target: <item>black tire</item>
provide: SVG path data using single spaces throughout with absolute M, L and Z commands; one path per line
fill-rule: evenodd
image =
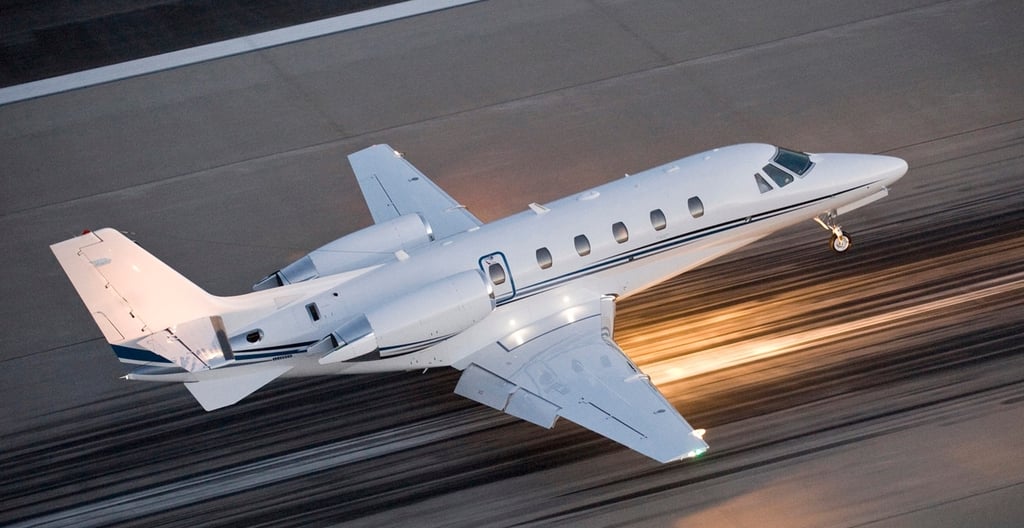
M 852 239 L 847 233 L 843 233 L 841 237 L 834 235 L 833 234 L 830 240 L 830 246 L 832 250 L 838 253 L 843 253 L 849 250 L 852 245 Z

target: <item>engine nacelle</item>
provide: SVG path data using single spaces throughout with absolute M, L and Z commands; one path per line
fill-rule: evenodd
M 394 258 L 397 251 L 411 249 L 428 243 L 433 240 L 432 230 L 426 220 L 417 214 L 407 214 L 363 229 L 342 237 L 315 250 L 257 282 L 252 289 L 258 291 L 304 281 L 319 277 L 357 269 L 385 262 Z
M 494 290 L 479 270 L 469 270 L 451 276 L 400 297 L 350 320 L 329 335 L 310 347 L 309 352 L 323 355 L 319 362 L 323 364 L 352 360 L 373 353 L 373 358 L 384 358 L 422 349 L 462 332 L 483 319 L 495 309 Z

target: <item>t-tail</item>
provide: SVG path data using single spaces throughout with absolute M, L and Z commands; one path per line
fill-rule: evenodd
M 51 245 L 51 249 L 120 362 L 138 366 L 127 379 L 159 381 L 181 381 L 207 411 L 234 404 L 291 368 L 283 365 L 233 365 L 234 359 L 221 315 L 227 304 L 224 299 L 209 294 L 117 231 L 106 228 Z

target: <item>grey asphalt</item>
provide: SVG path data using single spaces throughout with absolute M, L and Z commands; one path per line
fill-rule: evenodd
M 1024 404 L 1020 276 L 1024 245 L 1019 229 L 1024 192 L 1024 40 L 1018 38 L 1024 12 L 1016 1 L 821 2 L 811 6 L 568 0 L 559 2 L 485 2 L 239 56 L 0 107 L 0 228 L 5 234 L 0 262 L 0 400 L 3 404 L 0 523 L 99 525 L 305 525 L 314 524 L 528 525 L 911 526 L 1019 526 Z M 842 334 L 805 341 L 788 354 L 662 387 L 691 423 L 709 428 L 710 455 L 696 463 L 659 466 L 564 423 L 546 433 L 453 396 L 456 373 L 444 371 L 275 383 L 236 407 L 206 415 L 181 387 L 129 383 L 46 246 L 85 230 L 113 225 L 212 293 L 232 294 L 314 247 L 371 222 L 344 156 L 369 144 L 388 142 L 485 221 L 700 150 L 743 141 L 766 141 L 812 151 L 884 152 L 908 158 L 912 169 L 889 197 L 843 220 L 856 239 L 852 253 L 838 257 L 827 252 L 824 233 L 811 224 L 788 231 L 623 305 L 617 336 L 645 369 L 706 347 L 688 335 L 724 336 L 718 346 L 842 329 Z
M 176 1 L 156 0 L 117 2 L 65 2 L 57 0 L 37 0 L 29 2 L 7 2 L 0 11 L 0 87 L 4 87 L 169 52 L 394 3 L 400 0 L 347 0 L 339 1 L 305 0 L 301 2 L 282 0 L 180 0 Z

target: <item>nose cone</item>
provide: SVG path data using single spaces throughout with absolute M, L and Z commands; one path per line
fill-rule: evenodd
M 901 178 L 908 171 L 908 165 L 906 161 L 900 158 L 885 156 L 876 156 L 879 165 L 878 172 L 878 176 L 882 181 L 883 185 L 887 187 L 891 185 Z
M 824 173 L 825 179 L 829 185 L 844 189 L 862 185 L 877 184 L 887 187 L 891 185 L 902 177 L 908 169 L 908 164 L 902 159 L 889 156 L 862 154 L 846 154 L 833 153 L 812 155 L 811 160 L 819 163 Z

